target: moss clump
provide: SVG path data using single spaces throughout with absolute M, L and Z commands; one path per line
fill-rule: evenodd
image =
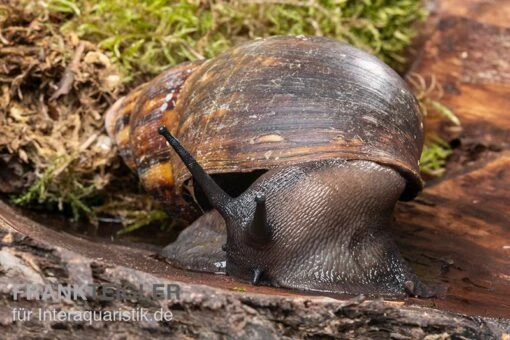
M 420 0 L 370 0 L 358 1 L 336 0 L 325 1 L 313 0 L 302 1 L 272 0 L 257 1 L 141 0 L 49 0 L 47 5 L 50 10 L 71 14 L 71 18 L 63 27 L 64 31 L 76 31 L 81 37 L 97 42 L 99 46 L 111 52 L 128 78 L 159 73 L 164 68 L 184 61 L 212 57 L 237 43 L 259 37 L 283 34 L 328 36 L 343 40 L 373 53 L 395 68 L 400 69 L 405 63 L 404 53 L 416 33 L 415 22 L 425 18 L 426 13 Z
M 32 7 L 33 1 L 21 2 L 16 0 L 6 5 L 0 5 L 0 27 L 2 31 L 0 39 L 0 171 L 0 193 L 8 193 L 15 204 L 42 208 L 46 211 L 63 211 L 74 220 L 85 217 L 89 222 L 96 223 L 106 219 L 113 219 L 126 225 L 135 224 L 163 218 L 158 204 L 148 197 L 140 198 L 141 190 L 135 185 L 126 193 L 126 183 L 137 183 L 133 174 L 123 174 L 121 161 L 104 130 L 103 112 L 126 90 L 116 67 L 108 56 L 94 44 L 80 39 L 74 33 L 62 34 L 58 28 L 61 19 L 43 15 Z M 130 208 L 140 213 L 131 215 L 124 212 Z M 124 206 L 114 203 L 120 200 L 124 201 Z

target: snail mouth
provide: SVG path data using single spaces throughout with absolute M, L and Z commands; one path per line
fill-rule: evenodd
M 237 197 L 247 190 L 257 179 L 268 170 L 256 170 L 249 172 L 238 172 L 228 173 L 210 174 L 213 179 L 227 194 L 233 198 Z M 193 185 L 194 196 L 197 202 L 203 210 L 209 210 L 213 209 L 200 185 Z M 189 187 L 187 184 L 183 187 Z

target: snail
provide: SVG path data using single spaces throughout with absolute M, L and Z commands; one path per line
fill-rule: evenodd
M 421 282 L 400 254 L 388 230 L 397 200 L 412 200 L 423 187 L 419 171 L 419 159 L 423 144 L 423 124 L 417 101 L 401 77 L 376 57 L 348 44 L 321 37 L 277 36 L 244 43 L 212 59 L 189 62 L 173 67 L 116 102 L 106 114 L 106 128 L 128 166 L 136 171 L 144 187 L 177 213 L 188 218 L 203 214 L 179 235 L 178 239 L 162 251 L 175 266 L 190 270 L 221 273 L 256 284 L 315 291 L 359 294 L 432 296 L 432 289 Z

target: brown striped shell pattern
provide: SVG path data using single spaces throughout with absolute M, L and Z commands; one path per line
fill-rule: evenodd
M 350 45 L 326 38 L 279 36 L 244 43 L 212 59 L 187 63 L 174 67 L 117 101 L 107 113 L 106 125 L 109 135 L 114 139 L 125 162 L 137 173 L 145 188 L 170 206 L 179 206 L 184 211 L 189 203 L 182 200 L 182 187 L 191 176 L 182 162 L 157 132 L 159 125 L 165 125 L 209 174 L 246 173 L 315 160 L 337 159 L 368 160 L 394 168 L 406 179 L 407 184 L 401 200 L 412 199 L 422 187 L 419 171 L 419 162 L 423 141 L 423 124 L 417 101 L 403 80 L 389 67 L 375 57 Z

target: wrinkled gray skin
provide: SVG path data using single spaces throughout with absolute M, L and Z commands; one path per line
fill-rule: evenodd
M 166 247 L 164 253 L 172 263 L 187 269 L 212 272 L 224 272 L 236 278 L 260 284 L 306 290 L 359 294 L 432 296 L 432 292 L 417 279 L 403 259 L 388 233 L 388 226 L 392 221 L 393 209 L 406 184 L 404 179 L 396 170 L 367 161 L 328 160 L 295 165 L 270 170 L 257 179 L 229 208 L 233 210 L 225 219 L 215 210 L 206 213 L 182 233 L 176 242 Z M 256 209 L 255 196 L 263 193 L 266 197 L 267 217 L 271 230 L 271 237 L 267 242 L 254 239 L 248 231 Z

